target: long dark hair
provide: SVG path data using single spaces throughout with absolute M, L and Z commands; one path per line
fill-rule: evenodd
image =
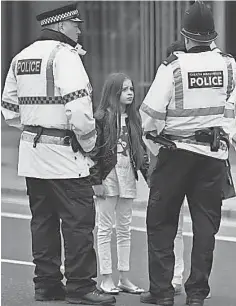
M 113 148 L 117 145 L 118 138 L 120 134 L 120 119 L 121 115 L 120 110 L 120 97 L 122 92 L 123 86 L 124 81 L 128 79 L 133 83 L 130 77 L 123 73 L 112 73 L 107 78 L 103 87 L 101 99 L 97 109 L 95 113 L 95 119 L 100 120 L 105 117 L 106 113 L 108 116 L 108 122 L 106 122 L 107 127 L 109 130 L 109 136 L 105 143 L 106 151 Z M 138 169 L 140 168 L 143 162 L 144 150 L 142 144 L 142 135 L 141 118 L 138 107 L 135 102 L 135 96 L 131 104 L 127 105 L 126 110 L 130 125 L 130 134 L 132 150 L 135 161 Z M 118 118 L 118 125 L 117 122 L 117 116 Z

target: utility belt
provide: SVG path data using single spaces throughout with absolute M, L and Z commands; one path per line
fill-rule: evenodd
M 221 127 L 213 127 L 209 128 L 203 129 L 195 131 L 195 135 L 190 136 L 186 137 L 170 135 L 165 134 L 161 135 L 153 136 L 149 133 L 146 134 L 146 138 L 151 140 L 155 143 L 158 143 L 171 150 L 173 150 L 177 148 L 176 144 L 174 142 L 175 140 L 179 142 L 196 144 L 201 145 L 210 146 L 212 152 L 216 152 L 220 149 L 221 141 L 220 143 L 221 140 L 225 142 L 228 148 L 229 148 L 230 144 L 228 136 Z
M 66 130 L 51 128 L 47 128 L 40 126 L 25 125 L 23 129 L 23 131 L 29 132 L 32 133 L 36 133 L 36 136 L 34 136 L 33 141 L 33 147 L 36 148 L 38 142 L 43 143 L 49 143 L 63 145 L 67 146 L 71 146 L 74 152 L 78 152 L 79 151 L 83 153 L 83 150 L 78 141 L 75 134 L 72 130 Z M 51 137 L 50 141 L 43 141 L 44 137 L 42 136 L 47 136 Z

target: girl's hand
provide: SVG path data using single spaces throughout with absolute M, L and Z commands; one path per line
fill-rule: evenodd
M 93 188 L 94 192 L 96 197 L 99 197 L 103 199 L 107 198 L 105 196 L 105 189 L 103 185 L 102 184 L 100 185 L 94 185 Z

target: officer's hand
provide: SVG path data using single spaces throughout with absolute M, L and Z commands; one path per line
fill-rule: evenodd
M 99 197 L 103 199 L 107 198 L 105 196 L 105 190 L 103 185 L 102 184 L 100 185 L 94 185 L 93 188 L 94 192 L 96 197 Z

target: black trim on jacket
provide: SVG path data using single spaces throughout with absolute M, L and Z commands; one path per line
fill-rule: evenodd
M 212 51 L 210 47 L 211 46 L 195 46 L 193 47 L 188 50 L 187 49 L 187 53 L 199 53 L 203 52 Z
M 48 29 L 43 29 L 41 32 L 39 37 L 36 41 L 52 40 L 57 41 L 68 44 L 74 48 L 75 47 L 77 43 L 71 39 L 67 36 L 60 32 L 54 30 Z
M 102 182 L 108 175 L 117 163 L 117 145 L 113 149 L 105 150 L 105 140 L 107 140 L 109 135 L 108 122 L 108 116 L 107 112 L 101 120 L 96 120 L 97 132 L 97 139 L 96 144 L 94 149 L 91 153 L 91 158 L 95 161 L 95 165 L 90 169 L 91 179 L 92 185 L 98 185 L 102 184 Z M 133 154 L 131 142 L 132 142 L 130 128 L 129 119 L 127 118 L 125 119 L 128 132 L 129 149 L 129 153 L 132 166 L 135 175 L 135 179 L 138 180 L 138 175 L 137 171 L 140 170 L 145 180 L 147 181 L 147 176 L 149 165 L 148 157 L 144 143 L 142 143 L 145 152 L 144 156 L 144 160 L 143 164 L 140 169 L 137 169 L 137 165 L 135 161 L 134 154 Z

